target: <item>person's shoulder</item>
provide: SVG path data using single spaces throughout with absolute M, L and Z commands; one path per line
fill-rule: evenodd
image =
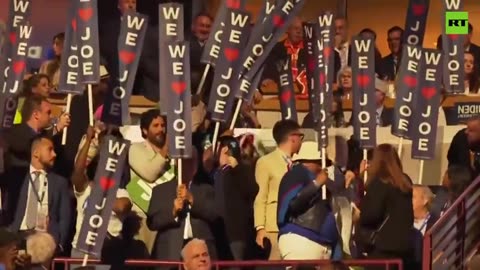
M 143 150 L 143 151 L 147 149 L 147 145 L 146 145 L 145 141 L 141 141 L 143 142 L 137 142 L 131 143 L 130 147 L 129 148 L 130 153 L 132 153 L 132 151 L 139 151 Z
M 49 183 L 53 183 L 57 186 L 62 188 L 68 186 L 68 180 L 64 177 L 54 172 L 49 172 L 47 176 L 48 177 L 48 181 Z

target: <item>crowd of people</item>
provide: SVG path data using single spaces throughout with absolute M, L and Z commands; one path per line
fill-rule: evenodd
M 166 119 L 155 107 L 141 114 L 139 128 L 144 141 L 132 144 L 113 207 L 101 255 L 102 263 L 94 268 L 121 268 L 125 259 L 152 259 L 166 261 L 184 260 L 185 270 L 206 270 L 211 268 L 211 260 L 339 260 L 352 258 L 401 259 L 405 269 L 421 269 L 421 248 L 423 236 L 480 173 L 480 117 L 469 119 L 467 126 L 454 137 L 448 155 L 449 165 L 441 185 L 433 193 L 429 186 L 415 185 L 416 180 L 405 174 L 395 146 L 381 143 L 370 152 L 368 161 L 363 160 L 353 139 L 349 151 L 347 166 L 341 166 L 327 155 L 324 161 L 315 141 L 306 140 L 302 128 L 314 128 L 312 115 L 307 115 L 302 124 L 287 119 L 275 122 L 272 133 L 277 148 L 267 153 L 259 150 L 253 135 L 245 134 L 235 137 L 233 131 L 222 127 L 215 150 L 211 140 L 214 130 L 206 109 L 212 77 L 209 77 L 201 96 L 193 96 L 192 123 L 194 155 L 183 162 L 182 184 L 178 185 L 173 161 L 169 158 L 166 137 Z M 123 137 L 118 127 L 108 126 L 101 122 L 102 104 L 108 88 L 109 70 L 115 70 L 116 42 L 120 20 L 100 26 L 100 48 L 103 61 L 101 82 L 93 87 L 93 105 L 96 111 L 94 126 L 89 126 L 86 95 L 73 97 L 71 111 L 54 117 L 48 97 L 57 93 L 64 36 L 63 32 L 53 37 L 54 56 L 43 64 L 37 74 L 28 74 L 25 79 L 14 127 L 2 131 L 0 143 L 2 151 L 0 233 L 0 261 L 9 270 L 24 268 L 49 269 L 53 256 L 83 258 L 85 253 L 77 248 L 86 205 L 93 188 L 102 142 L 107 134 Z M 377 125 L 386 127 L 392 123 L 393 110 L 384 106 L 385 99 L 390 93 L 388 81 L 394 81 L 401 57 L 403 29 L 394 25 L 388 32 L 389 55 L 382 57 L 377 49 L 375 53 Z M 352 88 L 348 21 L 338 17 L 335 21 L 335 70 L 337 81 L 331 122 L 333 127 L 343 127 L 350 124 L 342 109 L 342 100 L 350 99 Z M 158 28 L 149 26 L 133 92 L 158 102 Z M 303 40 L 302 20 L 296 17 L 288 29 L 286 39 L 277 44 L 266 61 L 273 63 L 284 58 L 290 58 L 295 81 L 305 80 L 300 75 L 307 63 Z M 214 22 L 211 16 L 202 12 L 194 19 L 190 41 L 191 51 L 192 89 L 197 89 L 204 66 L 199 59 Z M 470 24 L 465 46 L 465 81 L 468 94 L 478 94 L 480 48 L 471 42 L 473 28 Z M 262 127 L 251 104 L 244 104 L 236 127 Z M 262 85 L 274 83 L 278 74 L 273 65 L 266 65 Z M 136 8 L 136 0 L 118 0 L 120 13 Z M 146 186 L 147 199 L 134 190 L 140 185 Z M 359 34 L 376 38 L 376 33 L 371 29 L 364 29 Z M 477 257 L 471 261 L 470 269 L 480 269 Z M 61 144 L 63 131 L 68 133 L 66 145 Z M 263 96 L 259 90 L 253 102 L 259 102 Z

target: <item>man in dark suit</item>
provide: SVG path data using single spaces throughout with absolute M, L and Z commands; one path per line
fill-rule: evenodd
M 71 210 L 71 199 L 67 180 L 49 171 L 54 165 L 56 155 L 54 149 L 53 142 L 47 137 L 38 136 L 32 141 L 31 162 L 27 173 L 23 178 L 13 221 L 9 228 L 13 231 L 18 231 L 28 235 L 37 231 L 46 231 L 54 237 L 61 251 L 68 244 L 68 240 L 72 215 Z
M 200 13 L 193 18 L 192 29 L 192 34 L 193 34 L 190 38 L 190 61 L 191 69 L 192 73 L 198 73 L 203 75 L 204 70 L 206 65 L 200 62 L 204 49 L 204 47 L 210 35 L 212 26 L 214 20 L 209 14 L 205 13 Z M 213 69 L 211 68 L 208 74 L 205 82 L 203 86 L 201 95 L 200 97 L 204 104 L 208 104 L 211 89 L 211 85 L 213 82 Z M 196 88 L 192 88 L 192 93 L 196 93 L 198 86 Z
M 31 140 L 36 136 L 40 134 L 48 136 L 53 136 L 53 141 L 61 138 L 61 131 L 70 124 L 70 114 L 63 114 L 56 125 L 51 126 L 51 116 L 52 110 L 50 102 L 46 98 L 36 95 L 26 98 L 21 112 L 23 121 L 23 123 L 15 125 L 5 133 L 5 142 L 7 146 L 7 150 L 5 158 L 6 170 L 12 167 L 29 167 L 31 151 L 30 146 Z
M 388 80 L 392 81 L 394 80 L 400 65 L 402 48 L 403 46 L 403 38 L 404 30 L 398 26 L 394 26 L 388 30 L 387 34 L 388 38 L 387 38 L 389 49 L 392 52 L 381 60 L 382 74 L 380 74 L 382 78 Z
M 193 238 L 200 238 L 205 240 L 209 248 L 209 252 L 212 259 L 216 259 L 216 251 L 214 237 L 210 227 L 217 218 L 216 211 L 214 204 L 214 190 L 211 185 L 190 181 L 185 181 L 185 183 L 179 186 L 176 179 L 157 186 L 153 188 L 150 206 L 147 215 L 147 224 L 150 230 L 157 231 L 157 235 L 152 253 L 152 259 L 176 261 L 180 259 L 180 252 L 185 243 Z M 192 167 L 188 173 L 188 175 L 194 175 L 196 171 L 196 151 L 189 166 L 184 161 L 184 166 L 188 167 Z M 184 179 L 191 179 L 191 177 L 186 176 L 188 172 L 183 172 Z
M 31 96 L 26 99 L 22 109 L 22 115 L 23 123 L 15 125 L 11 128 L 5 131 L 3 135 L 5 146 L 4 163 L 5 161 L 5 172 L 0 178 L 0 187 L 2 190 L 2 205 L 3 207 L 1 224 L 7 225 L 11 223 L 17 207 L 17 202 L 21 187 L 23 182 L 18 180 L 24 178 L 30 164 L 31 150 L 31 143 L 34 138 L 39 135 L 50 136 L 55 143 L 57 153 L 61 148 L 61 131 L 70 124 L 70 114 L 65 114 L 60 117 L 57 125 L 51 126 L 50 121 L 52 111 L 50 102 L 46 98 L 39 96 Z

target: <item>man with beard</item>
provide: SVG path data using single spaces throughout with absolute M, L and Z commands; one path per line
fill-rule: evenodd
M 453 165 L 457 165 L 466 167 L 471 169 L 472 173 L 473 181 L 480 173 L 480 116 L 476 116 L 467 120 L 467 127 L 457 132 L 457 134 L 453 138 L 447 155 L 448 163 L 449 167 Z
M 167 154 L 168 153 L 166 141 L 166 122 L 164 117 L 160 115 L 160 111 L 156 109 L 152 109 L 143 113 L 140 120 L 140 125 L 142 136 L 145 140 L 143 142 L 132 144 L 129 151 L 129 163 L 131 170 L 131 175 L 130 182 L 127 186 L 127 190 L 134 204 L 132 209 L 143 219 L 139 234 L 139 240 L 143 241 L 151 253 L 151 251 L 156 233 L 148 229 L 145 222 L 151 196 L 152 189 L 157 185 L 174 179 L 174 167 L 169 165 Z
M 71 199 L 69 195 L 68 181 L 60 176 L 50 171 L 54 164 L 56 156 L 54 149 L 53 142 L 47 137 L 38 136 L 33 140 L 31 148 L 31 162 L 25 176 L 21 179 L 22 183 L 17 205 L 13 221 L 9 228 L 13 231 L 22 233 L 27 236 L 38 231 L 45 231 L 52 235 L 59 247 L 60 252 L 68 243 L 71 221 L 72 221 L 71 204 Z

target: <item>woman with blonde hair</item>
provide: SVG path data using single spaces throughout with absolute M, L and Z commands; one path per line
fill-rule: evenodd
M 391 144 L 381 144 L 374 149 L 372 159 L 366 167 L 364 162 L 361 167 L 361 173 L 368 172 L 368 178 L 365 187 L 366 193 L 360 207 L 360 217 L 359 226 L 356 232 L 356 242 L 357 246 L 361 246 L 361 252 L 366 254 L 369 259 L 392 259 L 397 258 L 403 260 L 405 269 L 412 269 L 408 267 L 411 262 L 413 244 L 411 240 L 413 223 L 412 192 L 412 183 L 408 176 L 404 174 L 401 162 L 395 149 Z M 385 269 L 382 267 L 369 267 L 365 269 Z

